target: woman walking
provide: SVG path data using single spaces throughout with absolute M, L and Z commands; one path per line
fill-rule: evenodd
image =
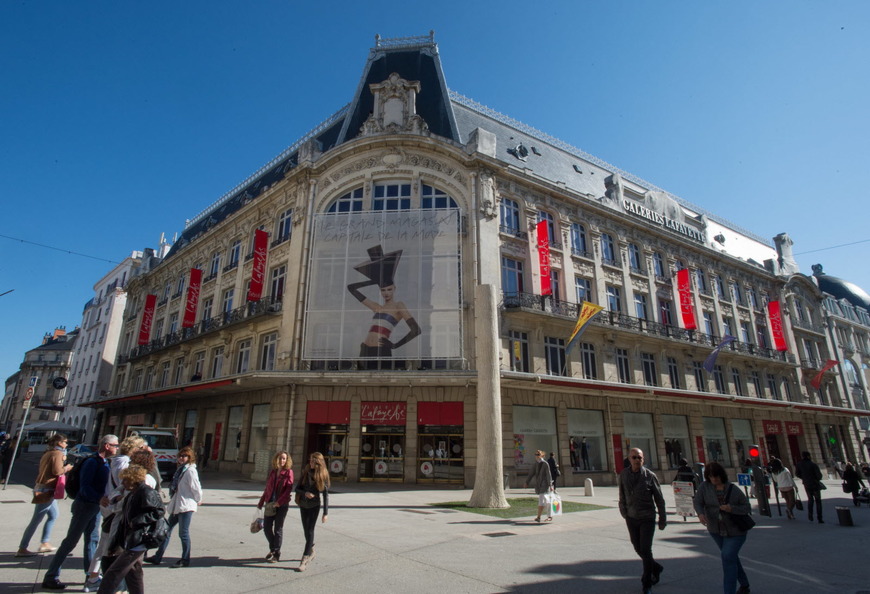
M 299 572 L 306 571 L 308 564 L 316 557 L 314 537 L 314 533 L 321 506 L 321 497 L 323 510 L 322 522 L 326 524 L 328 515 L 328 491 L 330 484 L 330 480 L 323 455 L 317 451 L 309 456 L 309 462 L 296 488 L 296 502 L 299 506 L 302 525 L 305 538 L 305 546 L 302 559 L 298 568 Z
M 707 527 L 708 531 L 720 550 L 723 570 L 724 594 L 734 594 L 738 581 L 740 586 L 736 594 L 748 594 L 750 590 L 749 582 L 739 558 L 739 552 L 746 539 L 747 531 L 739 529 L 731 516 L 750 514 L 751 506 L 743 491 L 730 483 L 725 469 L 718 462 L 711 462 L 705 469 L 705 478 L 694 498 L 694 507 L 701 523 Z
M 283 538 L 283 527 L 293 492 L 294 480 L 294 474 L 292 468 L 292 459 L 287 451 L 280 451 L 273 457 L 272 468 L 269 474 L 264 491 L 257 505 L 258 509 L 265 507 L 264 531 L 269 545 L 269 553 L 265 556 L 266 560 L 275 563 L 280 560 L 281 549 Z
M 545 458 L 545 452 L 541 450 L 537 450 L 535 454 L 535 462 L 530 470 L 525 483 L 525 487 L 533 486 L 535 492 L 538 496 L 538 505 L 537 514 L 535 521 L 539 523 L 545 506 L 550 506 L 546 498 L 552 488 L 552 478 L 549 464 Z M 549 513 L 546 521 L 551 521 L 552 517 Z
M 782 464 L 781 460 L 773 457 L 770 461 L 770 472 L 776 484 L 786 503 L 787 508 L 786 511 L 788 519 L 795 519 L 793 511 L 796 504 L 796 490 L 793 478 L 789 470 Z
M 16 557 L 32 556 L 37 554 L 28 550 L 31 539 L 43 518 L 47 519 L 42 531 L 41 545 L 38 550 L 39 553 L 53 552 L 56 548 L 50 545 L 49 540 L 53 526 L 58 516 L 58 507 L 54 494 L 58 479 L 74 467 L 69 464 L 65 464 L 67 440 L 65 435 L 58 433 L 49 439 L 48 448 L 41 458 L 34 488 L 32 502 L 35 506 L 31 520 L 23 534 Z
M 182 546 L 182 556 L 171 568 L 189 567 L 191 552 L 190 533 L 189 533 L 192 517 L 202 499 L 202 491 L 196 468 L 196 457 L 191 447 L 184 447 L 179 452 L 177 456 L 178 467 L 173 477 L 170 489 L 170 501 L 167 507 L 169 534 L 155 554 L 150 557 L 145 558 L 145 562 L 155 565 L 160 564 L 171 537 L 171 532 L 175 525 L 179 525 L 179 535 Z

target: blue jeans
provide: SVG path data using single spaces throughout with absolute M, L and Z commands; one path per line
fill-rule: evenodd
M 19 548 L 23 549 L 27 549 L 36 530 L 44 517 L 47 518 L 45 526 L 43 527 L 41 543 L 45 543 L 49 541 L 51 533 L 54 523 L 58 516 L 58 508 L 56 500 L 52 499 L 50 502 L 35 505 L 33 516 L 22 537 Z
M 99 513 L 99 503 L 86 502 L 76 498 L 71 505 L 71 517 L 67 535 L 62 542 L 53 558 L 45 575 L 46 580 L 59 577 L 62 564 L 78 543 L 82 536 L 85 536 L 83 569 L 87 573 L 98 542 L 99 534 L 99 525 L 96 520 Z
M 182 554 L 181 559 L 189 562 L 191 550 L 189 530 L 192 517 L 194 512 L 190 511 L 177 514 L 170 515 L 168 519 L 169 531 L 166 539 L 154 555 L 153 559 L 158 562 L 161 561 L 168 546 L 174 526 L 179 525 L 179 535 L 182 546 Z
M 738 581 L 741 586 L 749 587 L 748 578 L 745 573 L 739 558 L 739 552 L 746 540 L 746 535 L 724 537 L 720 535 L 710 533 L 720 550 L 724 576 L 723 578 L 724 594 L 734 594 L 736 590 Z

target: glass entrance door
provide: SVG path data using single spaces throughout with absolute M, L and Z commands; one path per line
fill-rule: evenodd
M 360 480 L 401 481 L 404 475 L 403 469 L 404 463 L 404 433 L 390 432 L 387 428 L 375 427 L 364 432 L 361 437 L 360 474 Z

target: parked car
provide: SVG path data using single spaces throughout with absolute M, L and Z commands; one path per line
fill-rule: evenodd
M 79 458 L 83 458 L 91 455 L 97 452 L 98 446 L 94 444 L 78 444 L 67 450 L 67 458 L 66 463 L 74 465 Z

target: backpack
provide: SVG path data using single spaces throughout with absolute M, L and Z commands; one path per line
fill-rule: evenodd
M 77 459 L 77 460 L 74 466 L 66 475 L 66 484 L 65 488 L 68 499 L 75 499 L 80 490 L 80 480 L 81 469 L 88 460 L 99 456 L 99 454 L 93 454 L 93 455 Z

